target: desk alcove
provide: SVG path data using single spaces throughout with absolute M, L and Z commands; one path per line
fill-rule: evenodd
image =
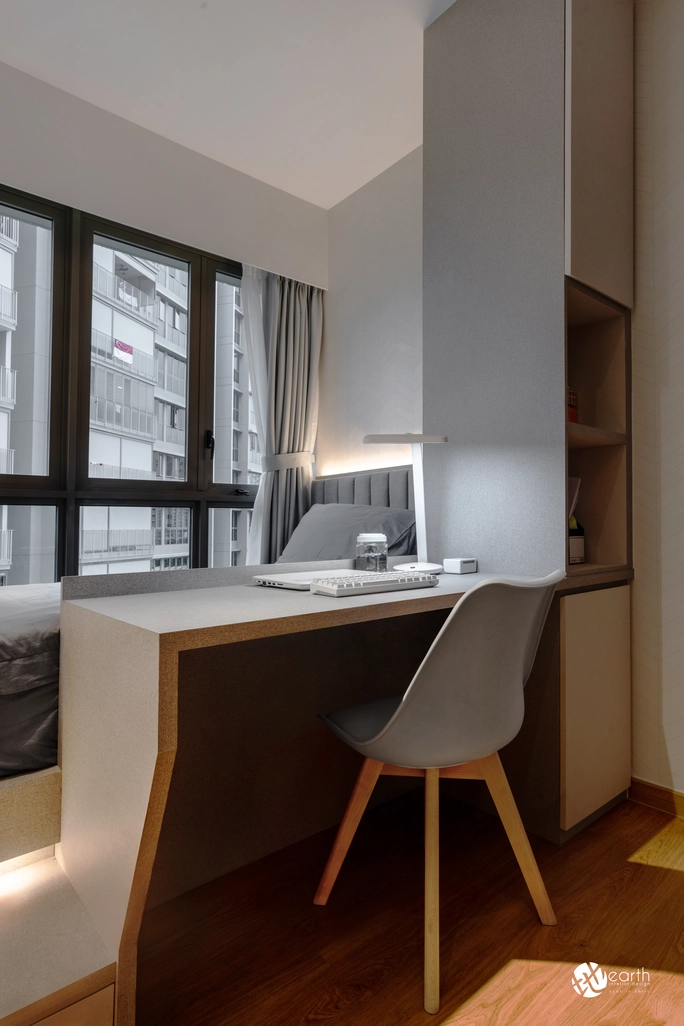
M 318 723 L 316 713 L 370 697 L 391 695 L 406 685 L 442 622 L 465 589 L 460 578 L 444 578 L 435 590 L 335 599 L 244 585 L 256 569 L 244 571 L 189 571 L 178 591 L 76 598 L 89 584 L 66 584 L 62 613 L 62 733 L 63 807 L 59 860 L 117 964 L 115 1022 L 120 1026 L 135 1023 L 137 941 L 144 910 L 335 823 L 340 818 L 357 768 L 355 758 Z M 133 580 L 109 586 L 132 588 Z M 228 580 L 231 586 L 206 586 Z
M 323 727 L 315 714 L 367 699 L 392 695 L 404 689 L 452 606 L 485 575 L 443 576 L 436 589 L 336 599 L 304 593 L 267 590 L 244 584 L 254 568 L 232 571 L 187 571 L 180 591 L 166 591 L 174 582 L 159 582 L 156 593 L 77 598 L 91 583 L 65 585 L 62 619 L 62 734 L 63 808 L 59 861 L 117 964 L 115 1023 L 124 1026 L 135 1023 L 137 946 L 144 911 L 331 826 L 340 819 L 358 768 L 358 758 Z M 561 742 L 560 631 L 562 604 L 577 586 L 570 578 L 559 586 L 526 695 L 526 719 L 521 733 L 502 755 L 526 828 L 561 842 Z M 387 780 L 376 800 L 391 798 L 406 782 Z M 623 581 L 613 581 L 612 593 L 627 593 Z M 107 586 L 132 589 L 133 580 Z M 620 798 L 621 784 L 607 795 Z M 480 796 L 462 793 L 475 803 Z

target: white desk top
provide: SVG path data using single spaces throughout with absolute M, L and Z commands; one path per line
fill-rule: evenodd
M 81 607 L 161 636 L 189 631 L 202 630 L 230 625 L 247 624 L 269 620 L 312 617 L 312 627 L 323 626 L 320 621 L 330 615 L 331 625 L 337 622 L 350 622 L 355 619 L 352 611 L 397 604 L 407 604 L 406 614 L 413 612 L 411 604 L 422 609 L 448 607 L 455 604 L 456 597 L 475 585 L 496 575 L 487 574 L 448 575 L 440 575 L 438 587 L 340 598 L 316 595 L 310 593 L 242 585 L 159 593 L 116 596 L 92 599 L 69 600 L 67 604 Z M 401 615 L 404 610 L 393 610 L 392 614 L 384 610 L 384 615 Z

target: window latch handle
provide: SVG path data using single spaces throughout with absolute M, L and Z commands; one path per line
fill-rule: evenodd
M 233 493 L 234 495 L 238 495 L 245 496 L 250 494 L 248 490 L 239 488 L 235 489 L 234 489 Z
M 212 429 L 207 429 L 205 433 L 205 448 L 210 450 L 210 458 L 213 462 L 215 451 L 215 439 Z

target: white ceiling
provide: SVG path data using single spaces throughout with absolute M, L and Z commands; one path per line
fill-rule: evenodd
M 189 0 L 2 0 L 1 60 L 40 79 L 203 154 L 328 209 L 422 143 L 422 36 L 424 28 L 452 4 L 450 0 Z

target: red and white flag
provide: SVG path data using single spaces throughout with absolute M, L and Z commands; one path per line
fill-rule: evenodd
M 133 347 L 130 345 L 117 339 L 114 339 L 114 355 L 124 362 L 132 365 L 133 357 Z

